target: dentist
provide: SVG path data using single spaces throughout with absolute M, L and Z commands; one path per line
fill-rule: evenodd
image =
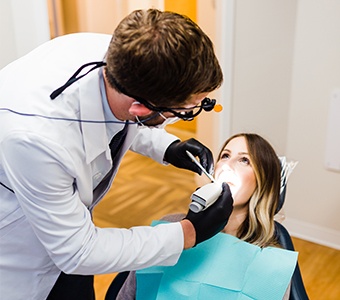
M 92 223 L 91 212 L 109 189 L 124 155 L 129 149 L 152 158 L 160 163 L 167 163 L 199 173 L 199 168 L 186 156 L 186 149 L 198 157 L 208 173 L 212 167 L 212 154 L 206 147 L 194 139 L 182 141 L 158 127 L 178 119 L 191 120 L 204 110 L 211 111 L 216 103 L 206 96 L 221 85 L 222 74 L 210 40 L 195 23 L 182 15 L 150 9 L 135 11 L 122 20 L 114 32 L 113 36 L 89 33 L 73 34 L 57 38 L 42 45 L 23 57 L 10 64 L 0 71 L 0 289 L 1 299 L 64 299 L 95 299 L 93 287 L 93 275 L 139 269 L 154 265 L 172 265 L 176 263 L 182 251 L 210 238 L 224 228 L 232 211 L 233 200 L 228 187 L 224 189 L 218 201 L 208 209 L 197 214 L 188 213 L 182 221 L 153 227 L 115 228 L 98 228 Z

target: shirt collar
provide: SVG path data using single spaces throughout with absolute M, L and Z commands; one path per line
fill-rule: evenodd
M 118 123 L 106 123 L 106 127 L 108 135 L 108 139 L 111 140 L 112 137 L 119 131 L 124 127 L 124 122 L 121 121 L 116 118 L 112 112 L 109 106 L 108 101 L 106 94 L 105 85 L 104 80 L 103 71 L 102 68 L 99 72 L 100 91 L 101 95 L 104 114 L 105 121 L 109 121 L 116 122 Z

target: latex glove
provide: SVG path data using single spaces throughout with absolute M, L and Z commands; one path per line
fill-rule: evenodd
M 179 168 L 187 169 L 197 173 L 201 175 L 202 172 L 199 168 L 187 155 L 186 150 L 190 152 L 195 156 L 199 157 L 200 163 L 209 174 L 213 174 L 213 157 L 211 151 L 205 146 L 194 138 L 184 141 L 176 140 L 165 150 L 164 160 L 169 163 Z
M 189 210 L 185 218 L 189 220 L 193 225 L 195 229 L 196 233 L 196 245 L 204 241 L 209 239 L 221 231 L 226 225 L 233 210 L 233 199 L 229 187 L 226 183 L 223 183 L 221 196 L 216 200 L 216 202 L 205 210 L 195 213 Z

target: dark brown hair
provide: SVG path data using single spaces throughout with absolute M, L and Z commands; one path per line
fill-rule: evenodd
M 117 90 L 116 82 L 129 94 L 143 98 L 156 106 L 179 106 L 187 101 L 191 96 L 195 94 L 213 91 L 221 85 L 223 78 L 222 72 L 214 51 L 212 42 L 206 34 L 189 18 L 173 12 L 164 12 L 154 9 L 147 10 L 136 10 L 121 21 L 114 32 L 107 54 L 107 66 L 105 70 L 110 85 Z

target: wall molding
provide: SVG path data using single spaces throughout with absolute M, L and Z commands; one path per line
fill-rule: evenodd
M 309 223 L 294 219 L 286 217 L 282 223 L 287 229 L 292 236 L 298 238 L 315 243 L 335 249 L 340 250 L 340 232 L 333 229 L 328 228 L 319 226 Z

